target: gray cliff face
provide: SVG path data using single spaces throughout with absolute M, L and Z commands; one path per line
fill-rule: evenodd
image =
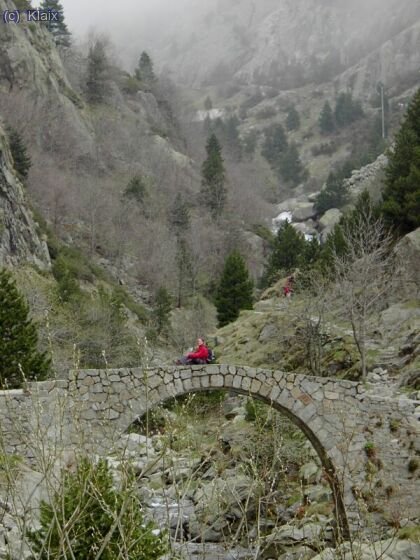
M 355 0 L 351 2 L 340 0 L 267 0 L 260 4 L 252 0 L 238 0 L 209 10 L 206 16 L 197 17 L 194 24 L 190 21 L 179 22 L 178 28 L 173 30 L 171 48 L 164 48 L 164 41 L 156 45 L 156 51 L 161 61 L 176 69 L 174 74 L 195 87 L 208 83 L 216 83 L 223 79 L 223 72 L 232 75 L 241 83 L 265 83 L 284 90 L 299 87 L 308 83 L 329 81 L 355 66 L 360 74 L 370 54 L 375 53 L 364 70 L 367 75 L 373 66 L 377 78 L 387 82 L 407 76 L 420 63 L 420 49 L 410 49 L 416 42 L 415 26 L 420 23 L 420 3 L 416 0 Z
M 74 154 L 74 159 L 82 161 L 95 154 L 90 125 L 80 112 L 81 102 L 69 83 L 54 43 L 49 34 L 40 24 L 22 22 L 16 25 L 10 24 L 0 26 L 0 109 L 13 125 L 16 112 L 27 120 L 29 125 L 36 125 L 37 133 L 33 137 L 34 142 L 40 149 L 58 149 L 64 154 L 70 150 Z M 0 0 L 0 12 L 14 7 L 9 0 Z
M 0 266 L 30 263 L 35 265 L 42 269 L 48 269 L 51 263 L 46 242 L 41 240 L 38 235 L 33 217 L 26 204 L 22 185 L 18 179 L 12 165 L 12 160 L 4 130 L 0 125 Z

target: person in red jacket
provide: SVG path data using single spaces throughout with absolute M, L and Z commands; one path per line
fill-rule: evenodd
M 175 362 L 179 365 L 182 364 L 206 364 L 208 357 L 208 348 L 206 347 L 204 339 L 198 337 L 197 342 L 197 347 L 194 352 L 190 352 Z

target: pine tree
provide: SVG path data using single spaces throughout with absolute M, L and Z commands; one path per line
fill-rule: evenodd
M 282 153 L 278 163 L 277 169 L 279 174 L 283 179 L 285 181 L 289 182 L 294 185 L 297 185 L 305 179 L 307 174 L 301 162 L 297 146 L 294 142 L 291 142 L 286 151 Z
M 181 193 L 177 193 L 174 201 L 169 211 L 168 220 L 171 227 L 177 236 L 184 234 L 190 227 L 190 210 L 188 202 L 184 201 Z
M 346 93 L 342 92 L 338 97 L 336 101 L 335 114 L 335 121 L 338 127 L 342 127 L 346 126 L 350 124 L 364 115 L 362 107 L 360 101 L 356 100 L 357 101 L 353 100 L 352 94 L 349 92 Z
M 102 103 L 105 99 L 109 91 L 108 82 L 108 63 L 104 44 L 101 40 L 97 40 L 90 48 L 89 51 L 87 65 L 86 92 L 87 98 L 89 103 L 96 104 Z
M 192 258 L 190 248 L 184 237 L 178 237 L 177 240 L 176 262 L 178 271 L 177 278 L 177 307 L 181 308 L 185 298 L 189 293 L 188 286 L 190 279 L 191 281 Z
M 237 319 L 241 310 L 246 309 L 252 309 L 253 305 L 253 284 L 249 277 L 245 262 L 242 256 L 238 252 L 234 251 L 227 257 L 216 295 L 216 305 L 219 328 Z
M 335 127 L 333 112 L 331 106 L 328 101 L 326 101 L 320 114 L 319 119 L 319 126 L 322 134 L 328 134 L 334 131 Z
M 143 204 L 147 192 L 146 185 L 144 179 L 140 175 L 136 174 L 130 180 L 124 192 L 124 196 L 136 200 L 138 203 Z
M 138 66 L 135 71 L 135 75 L 138 80 L 142 82 L 143 85 L 150 88 L 156 81 L 156 77 L 154 73 L 153 67 L 153 63 L 150 57 L 147 52 L 143 51 L 141 54 L 139 61 Z
M 298 130 L 300 127 L 300 118 L 299 114 L 294 106 L 291 106 L 288 111 L 288 113 L 286 119 L 286 127 L 288 131 Z
M 224 124 L 224 145 L 229 151 L 231 155 L 235 161 L 240 161 L 242 157 L 242 152 L 243 148 L 240 136 L 238 127 L 240 122 L 236 116 L 230 116 Z
M 153 315 L 154 322 L 156 327 L 156 332 L 160 334 L 168 330 L 170 323 L 170 315 L 172 308 L 172 300 L 171 296 L 168 291 L 164 287 L 160 287 L 157 291 L 155 297 Z
M 389 162 L 386 172 L 386 185 L 383 195 L 382 211 L 386 219 L 402 234 L 408 233 L 420 226 L 420 88 L 414 96 L 410 104 L 404 121 L 396 137 L 395 147 L 389 156 Z
M 144 521 L 141 504 L 137 496 L 135 479 L 122 470 L 120 474 L 119 489 L 115 490 L 112 473 L 106 461 L 101 458 L 96 464 L 87 458 L 82 458 L 75 473 L 63 470 L 61 484 L 57 484 L 57 490 L 53 493 L 49 502 L 42 501 L 40 509 L 40 528 L 26 533 L 39 560 L 73 558 L 80 560 L 91 560 L 96 557 L 100 548 L 105 546 L 99 557 L 104 560 L 111 560 L 122 557 L 135 560 L 158 560 L 166 552 L 167 546 L 164 533 L 155 533 L 154 523 Z
M 323 213 L 332 208 L 341 208 L 348 202 L 348 188 L 345 184 L 343 178 L 332 172 L 328 176 L 325 189 L 321 190 L 315 201 L 315 208 L 318 213 Z
M 17 388 L 23 383 L 22 372 L 28 380 L 43 379 L 49 374 L 50 362 L 45 353 L 37 352 L 37 333 L 35 325 L 29 317 L 29 309 L 22 295 L 20 295 L 11 274 L 5 269 L 1 269 L 0 274 L 0 387 Z
M 53 36 L 55 40 L 57 45 L 69 47 L 71 43 L 71 34 L 68 30 L 67 26 L 65 22 L 64 14 L 64 10 L 62 4 L 57 0 L 43 0 L 40 5 L 40 9 L 47 11 L 51 11 L 55 13 L 59 13 L 58 21 L 52 21 L 45 23 L 48 30 Z
M 300 264 L 305 251 L 305 247 L 306 243 L 303 234 L 299 232 L 286 220 L 281 225 L 277 233 L 267 267 L 264 273 L 262 282 L 264 286 L 270 285 L 275 280 L 279 273 L 288 274 L 294 271 Z
M 206 146 L 207 158 L 203 163 L 201 172 L 202 176 L 201 196 L 203 202 L 210 211 L 212 215 L 213 219 L 217 219 L 222 213 L 226 202 L 227 194 L 227 190 L 225 186 L 225 169 L 219 142 L 214 133 L 209 138 Z
M 206 111 L 208 111 L 212 110 L 213 106 L 212 100 L 211 100 L 210 96 L 207 96 L 204 102 L 204 107 Z
M 31 159 L 27 152 L 27 149 L 20 134 L 16 130 L 12 128 L 8 128 L 8 133 L 9 143 L 10 149 L 14 163 L 14 167 L 18 174 L 21 179 L 24 180 L 27 178 L 29 170 L 32 164 Z
M 277 124 L 271 126 L 264 131 L 265 136 L 261 152 L 262 156 L 268 161 L 272 168 L 277 168 L 281 154 L 287 150 L 288 144 L 285 132 L 282 125 Z

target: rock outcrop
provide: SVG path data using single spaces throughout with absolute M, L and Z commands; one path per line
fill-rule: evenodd
M 8 144 L 4 130 L 0 127 L 0 266 L 27 263 L 32 263 L 42 269 L 48 269 L 50 265 L 50 259 L 48 249 L 45 241 L 41 240 L 37 232 L 36 224 L 26 202 L 22 185 L 14 170 Z
M 228 74 L 234 75 L 239 84 L 257 83 L 274 86 L 282 90 L 288 90 L 313 82 L 327 82 L 343 73 L 340 83 L 343 89 L 355 86 L 357 95 L 364 94 L 381 80 L 389 86 L 398 85 L 414 76 L 419 64 L 418 36 L 420 9 L 419 1 L 377 0 L 332 1 L 302 0 L 292 2 L 288 0 L 239 0 L 216 7 L 193 6 L 191 1 L 178 17 L 174 14 L 173 22 L 163 41 L 161 36 L 151 38 L 159 59 L 173 68 L 181 82 L 197 86 L 222 83 Z
M 412 298 L 419 297 L 420 291 L 420 228 L 418 228 L 402 238 L 397 244 L 395 249 L 402 267 L 403 280 L 405 295 Z
M 43 26 L 22 21 L 19 25 L 2 25 L 0 36 L 0 113 L 7 114 L 9 123 L 16 126 L 15 118 L 25 119 L 29 128 L 37 131 L 32 133 L 29 129 L 31 141 L 41 149 L 58 151 L 64 159 L 71 153 L 73 158 L 80 163 L 85 162 L 95 155 L 94 141 L 91 128 L 88 121 L 81 113 L 83 103 L 70 84 L 52 37 Z M 7 0 L 0 0 L 0 13 L 14 9 L 13 3 Z

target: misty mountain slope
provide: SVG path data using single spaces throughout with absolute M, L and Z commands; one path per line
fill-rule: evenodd
M 126 72 L 109 56 L 106 94 L 101 102 L 89 102 L 86 93 L 87 53 L 76 48 L 59 52 L 44 27 L 22 24 L 1 28 L 0 45 L 3 54 L 0 67 L 0 113 L 20 134 L 32 159 L 32 166 L 25 186 L 30 199 L 45 222 L 42 227 L 48 238 L 56 279 L 66 298 L 71 300 L 68 287 L 60 285 L 70 276 L 70 286 L 77 298 L 92 296 L 93 305 L 103 306 L 102 295 L 119 298 L 118 285 L 132 296 L 131 307 L 150 305 L 158 288 L 163 287 L 180 302 L 202 295 L 210 283 L 216 282 L 227 253 L 234 247 L 245 246 L 244 253 L 251 253 L 248 246 L 257 241 L 254 235 L 248 245 L 236 203 L 233 214 L 215 225 L 208 209 L 198 201 L 201 184 L 200 167 L 206 139 L 200 138 L 198 156 L 194 162 L 186 151 L 176 112 L 176 91 L 164 77 L 147 86 Z M 171 221 L 171 213 L 179 193 L 189 213 L 181 244 Z M 243 212 L 252 214 L 258 194 L 251 195 L 251 183 L 245 197 L 242 193 Z M 75 331 L 64 338 L 72 341 L 87 335 Z M 257 255 L 249 259 L 261 266 L 260 242 Z M 10 6 L 8 1 L 0 0 L 0 10 Z M 65 362 L 69 363 L 69 353 L 66 349 Z M 91 321 L 82 316 L 80 322 Z M 104 348 L 98 340 L 97 349 Z
M 243 83 L 262 83 L 284 89 L 294 88 L 309 82 L 323 82 L 336 76 L 393 37 L 412 25 L 420 18 L 420 4 L 414 0 L 404 2 L 375 0 L 350 2 L 303 0 L 296 1 L 264 2 L 262 8 L 247 0 L 238 1 L 209 8 L 206 17 L 200 16 L 192 23 L 191 16 L 172 33 L 164 29 L 153 46 L 158 60 L 172 68 L 174 79 L 186 82 L 195 87 L 211 83 L 216 84 L 232 77 Z
M 340 75 L 337 79 L 339 90 L 349 86 L 357 97 L 366 98 L 374 92 L 379 81 L 383 82 L 387 88 L 389 96 L 394 97 L 404 94 L 413 87 L 417 87 L 420 81 L 419 67 L 420 61 L 420 19 L 382 44 L 379 48 L 374 50 Z
M 188 194 L 200 184 L 189 158 L 183 153 L 184 147 L 175 116 L 168 101 L 172 91 L 163 84 L 158 84 L 155 92 L 141 89 L 127 93 L 125 87 L 130 75 L 116 67 L 109 66 L 108 94 L 104 104 L 87 104 L 84 90 L 86 79 L 86 57 L 75 51 L 61 53 L 66 62 L 64 66 L 53 41 L 43 26 L 23 22 L 18 25 L 0 25 L 0 112 L 7 124 L 16 128 L 24 139 L 32 159 L 27 188 L 38 209 L 59 236 L 72 243 L 87 247 L 92 253 L 100 246 L 103 256 L 121 261 L 123 252 L 133 249 L 135 253 L 147 242 L 147 223 L 141 203 L 132 203 L 122 196 L 129 182 L 137 173 L 144 180 L 149 215 L 165 214 L 179 186 Z M 0 11 L 11 7 L 10 1 L 0 0 Z M 74 70 L 68 79 L 67 71 L 73 64 Z

